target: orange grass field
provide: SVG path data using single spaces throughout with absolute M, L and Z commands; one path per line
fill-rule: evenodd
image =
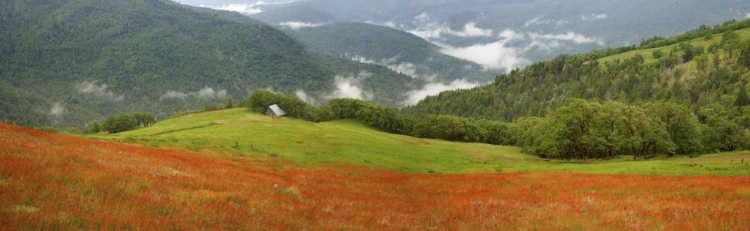
M 265 157 L 220 157 L 207 153 L 160 149 L 97 141 L 49 133 L 8 125 L 0 125 L 0 230 L 366 230 L 750 230 L 750 176 L 728 177 L 701 176 L 681 177 L 634 175 L 601 175 L 566 173 L 521 173 L 446 175 L 415 174 L 355 166 L 331 165 L 302 166 Z

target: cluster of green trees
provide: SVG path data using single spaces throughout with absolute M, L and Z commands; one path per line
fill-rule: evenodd
M 523 117 L 511 123 L 488 120 L 480 120 L 446 115 L 428 116 L 419 119 L 391 108 L 355 99 L 335 99 L 319 107 L 314 107 L 294 97 L 265 91 L 255 91 L 246 103 L 253 112 L 262 113 L 268 105 L 277 104 L 292 117 L 317 122 L 344 119 L 352 119 L 389 133 L 462 142 L 476 142 L 505 145 L 518 145 L 527 153 L 547 158 L 575 159 L 612 158 L 623 155 L 632 155 L 634 159 L 663 154 L 674 155 L 688 155 L 711 152 L 731 151 L 750 147 L 750 101 L 746 95 L 740 98 L 726 97 L 721 101 L 702 107 L 697 114 L 686 106 L 670 101 L 649 102 L 637 105 L 614 101 L 598 102 L 572 98 L 545 117 Z
M 515 140 L 511 133 L 511 124 L 496 121 L 484 120 L 477 120 L 460 117 L 444 115 L 438 116 L 428 116 L 414 124 L 414 128 L 412 135 L 416 137 L 440 139 L 451 141 L 467 142 L 484 143 L 502 145 L 515 145 Z
M 738 108 L 731 102 L 715 103 L 702 108 L 698 114 L 693 114 L 688 107 L 671 102 L 658 102 L 648 103 L 638 106 L 611 101 L 603 103 L 575 99 L 563 106 L 547 117 L 530 117 L 521 119 L 513 123 L 513 133 L 518 144 L 526 152 L 544 157 L 569 159 L 612 158 L 621 155 L 632 155 L 634 159 L 639 158 L 645 159 L 649 156 L 663 154 L 687 155 L 710 152 L 731 151 L 750 147 L 750 134 L 747 130 L 750 126 L 747 122 L 750 108 L 745 106 Z
M 155 117 L 151 114 L 147 112 L 134 112 L 130 113 L 121 113 L 109 116 L 103 122 L 96 121 L 92 121 L 86 126 L 85 133 L 91 133 L 107 132 L 111 134 L 134 130 L 140 127 L 149 127 L 156 123 Z
M 400 115 L 398 111 L 392 108 L 374 103 L 353 99 L 334 99 L 321 106 L 313 106 L 295 97 L 283 94 L 279 94 L 264 90 L 257 90 L 252 93 L 248 100 L 244 105 L 250 108 L 251 111 L 259 113 L 265 112 L 266 108 L 271 105 L 276 104 L 286 112 L 288 116 L 314 122 L 320 122 L 344 119 L 351 119 L 358 120 L 372 127 L 393 133 L 402 134 L 407 134 L 411 132 L 406 125 L 408 119 Z
M 477 120 L 452 116 L 430 116 L 419 120 L 411 115 L 402 113 L 396 109 L 370 102 L 353 99 L 334 99 L 323 105 L 314 107 L 295 97 L 261 90 L 252 93 L 248 100 L 243 105 L 249 107 L 252 112 L 263 113 L 269 105 L 277 104 L 291 117 L 313 122 L 321 122 L 346 119 L 357 120 L 369 126 L 389 133 L 407 135 L 425 138 L 430 138 L 464 142 L 481 142 L 495 144 L 510 145 L 514 144 L 510 135 L 510 129 L 508 124 L 503 122 L 486 120 Z

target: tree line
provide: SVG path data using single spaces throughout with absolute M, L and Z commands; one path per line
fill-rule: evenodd
M 453 116 L 430 116 L 420 119 L 408 114 L 403 113 L 396 109 L 370 102 L 354 99 L 334 99 L 321 106 L 312 106 L 295 97 L 262 90 L 258 90 L 252 93 L 243 106 L 249 107 L 250 111 L 257 113 L 263 113 L 269 105 L 277 104 L 287 112 L 287 116 L 313 122 L 321 122 L 346 119 L 356 120 L 376 129 L 386 132 L 423 138 L 430 138 L 464 142 L 480 142 L 492 144 L 513 145 L 509 132 L 509 125 L 500 121 L 478 120 Z
M 686 106 L 670 101 L 649 102 L 637 105 L 613 101 L 599 102 L 580 99 L 571 99 L 545 117 L 524 117 L 509 123 L 490 120 L 482 120 L 446 115 L 435 115 L 418 118 L 395 109 L 369 102 L 353 99 L 335 99 L 319 107 L 312 106 L 295 97 L 261 90 L 252 93 L 245 105 L 253 112 L 263 113 L 268 105 L 278 104 L 291 117 L 316 122 L 345 119 L 357 120 L 369 126 L 389 133 L 444 140 L 520 146 L 524 152 L 546 158 L 573 159 L 607 159 L 629 154 L 635 159 L 643 159 L 657 155 L 689 155 L 712 152 L 731 151 L 750 147 L 750 107 L 746 96 L 742 99 L 725 96 L 724 101 L 710 104 L 696 113 Z
M 611 101 L 602 103 L 575 99 L 545 117 L 528 117 L 513 122 L 513 133 L 518 146 L 522 147 L 524 152 L 537 155 L 542 157 L 568 159 L 612 158 L 622 155 L 632 155 L 634 159 L 643 159 L 661 154 L 674 155 L 688 155 L 738 150 L 750 147 L 749 117 L 750 107 L 744 106 L 738 108 L 734 102 L 714 103 L 704 107 L 696 115 L 688 107 L 672 102 L 651 102 L 640 105 L 634 105 Z
M 107 132 L 110 134 L 134 130 L 140 127 L 149 127 L 156 123 L 156 119 L 151 113 L 145 112 L 132 112 L 130 113 L 121 113 L 109 116 L 104 120 L 100 122 L 95 120 L 90 122 L 85 128 L 84 133 L 88 133 L 90 134 L 102 132 Z

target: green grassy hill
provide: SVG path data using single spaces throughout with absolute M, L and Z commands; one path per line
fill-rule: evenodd
M 598 60 L 600 62 L 609 62 L 617 60 L 624 60 L 629 59 L 637 55 L 643 56 L 645 64 L 653 64 L 657 63 L 661 60 L 653 56 L 654 51 L 658 50 L 667 55 L 673 50 L 679 50 L 679 44 L 669 45 L 655 48 L 641 49 L 622 53 L 605 57 Z M 721 44 L 723 38 L 720 33 L 716 35 L 694 39 L 687 41 L 685 41 L 693 46 L 707 48 L 715 44 Z M 745 29 L 737 30 L 734 33 L 744 40 L 750 39 L 750 27 Z M 678 55 L 683 55 L 684 51 L 675 53 Z M 695 60 L 688 64 L 695 65 Z
M 333 164 L 349 164 L 391 169 L 408 172 L 462 173 L 479 172 L 556 171 L 566 171 L 592 173 L 658 174 L 675 175 L 705 175 L 714 174 L 725 175 L 748 174 L 750 166 L 738 164 L 743 158 L 750 163 L 750 152 L 739 152 L 716 155 L 707 155 L 699 158 L 677 157 L 635 162 L 626 157 L 609 161 L 602 161 L 585 164 L 575 161 L 548 161 L 531 155 L 521 154 L 519 148 L 514 147 L 452 142 L 417 138 L 380 132 L 353 121 L 336 121 L 321 123 L 313 123 L 287 118 L 273 119 L 263 115 L 251 113 L 244 109 L 226 110 L 193 114 L 161 121 L 152 127 L 113 135 L 94 134 L 94 138 L 136 143 L 157 147 L 185 148 L 223 156 L 264 156 L 288 161 L 300 165 Z

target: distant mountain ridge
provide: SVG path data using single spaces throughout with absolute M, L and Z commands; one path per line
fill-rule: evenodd
M 623 0 L 601 1 L 577 0 L 560 1 L 554 0 L 503 0 L 499 1 L 477 0 L 460 1 L 456 0 L 388 0 L 384 1 L 362 0 L 309 0 L 304 3 L 311 8 L 309 12 L 324 12 L 331 15 L 340 21 L 358 21 L 392 26 L 400 30 L 423 32 L 431 37 L 427 39 L 456 47 L 466 47 L 497 42 L 499 38 L 495 36 L 452 36 L 448 34 L 439 34 L 450 30 L 459 31 L 471 24 L 477 29 L 492 30 L 496 33 L 506 30 L 513 31 L 526 36 L 516 37 L 513 42 L 502 44 L 509 48 L 519 49 L 518 57 L 532 62 L 552 59 L 559 54 L 583 53 L 595 48 L 623 46 L 638 43 L 642 39 L 653 36 L 672 36 L 703 24 L 711 25 L 734 19 L 745 19 L 750 9 L 750 0 L 717 0 L 713 1 L 695 0 L 675 1 Z M 264 15 L 274 15 L 275 19 L 274 24 L 287 21 L 301 21 L 292 14 L 286 14 L 282 6 L 260 13 Z
M 411 75 L 412 77 L 437 81 L 449 82 L 461 79 L 481 83 L 486 82 L 494 78 L 498 71 L 486 71 L 480 66 L 472 62 L 452 57 L 441 53 L 439 47 L 412 34 L 391 28 L 360 22 L 337 22 L 309 28 L 284 29 L 289 35 L 309 46 L 310 48 L 335 55 L 344 55 L 349 58 L 363 62 L 368 62 L 390 67 L 394 70 Z
M 337 75 L 342 79 L 362 73 L 367 74 L 367 79 L 357 80 L 357 87 L 399 85 L 381 92 L 382 87 L 362 89 L 371 93 L 373 101 L 396 104 L 404 95 L 395 93 L 413 86 L 411 78 L 373 65 L 361 64 L 309 52 L 304 45 L 271 26 L 235 13 L 181 6 L 170 1 L 154 0 L 67 0 L 63 1 L 25 0 L 0 1 L 0 44 L 0 92 L 4 97 L 0 100 L 5 110 L 0 113 L 0 119 L 22 124 L 33 125 L 53 124 L 82 126 L 88 121 L 121 111 L 149 111 L 163 117 L 174 111 L 197 109 L 208 103 L 224 102 L 244 99 L 254 89 L 272 89 L 290 94 L 300 91 L 313 96 L 330 94 L 337 91 Z

